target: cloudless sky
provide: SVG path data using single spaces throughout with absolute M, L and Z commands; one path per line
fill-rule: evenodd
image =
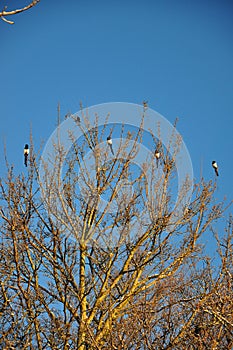
M 42 141 L 46 142 L 56 125 L 58 101 L 61 105 L 61 115 L 78 111 L 80 100 L 85 107 L 106 102 L 127 102 L 141 104 L 144 99 L 148 100 L 150 107 L 160 113 L 172 123 L 179 116 L 177 129 L 182 135 L 192 159 L 195 178 L 199 180 L 201 170 L 206 180 L 216 178 L 210 163 L 215 159 L 219 165 L 218 189 L 215 196 L 218 201 L 226 195 L 229 201 L 232 197 L 233 101 L 233 5 L 230 1 L 148 0 L 134 1 L 120 0 L 116 1 L 64 0 L 50 1 L 42 0 L 35 7 L 25 12 L 8 18 L 15 21 L 15 25 L 10 25 L 0 20 L 1 49 L 0 54 L 0 113 L 1 119 L 0 146 L 1 174 L 5 172 L 3 150 L 5 141 L 9 163 L 14 163 L 18 172 L 24 171 L 22 152 L 25 143 L 29 141 L 30 127 L 33 134 L 36 149 L 38 150 Z M 9 10 L 27 5 L 30 1 L 5 1 L 0 1 L 1 10 L 7 4 Z

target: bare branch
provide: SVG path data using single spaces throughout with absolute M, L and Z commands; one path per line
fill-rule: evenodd
M 0 16 L 2 19 L 4 21 L 10 24 L 14 24 L 14 22 L 9 20 L 5 18 L 7 16 L 14 15 L 25 11 L 35 6 L 41 0 L 34 0 L 28 5 L 20 9 L 18 9 L 10 11 L 6 11 L 7 7 L 6 5 L 1 13 L 0 11 Z

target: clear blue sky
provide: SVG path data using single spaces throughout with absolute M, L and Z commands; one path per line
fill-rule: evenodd
M 1 78 L 0 88 L 1 140 L 1 149 L 0 154 L 1 164 L 0 173 L 4 172 L 3 143 L 6 142 L 9 162 L 14 163 L 18 171 L 25 171 L 22 159 L 22 149 L 29 140 L 30 126 L 32 129 L 36 148 L 50 136 L 56 124 L 58 102 L 60 102 L 62 115 L 79 110 L 80 100 L 85 107 L 105 102 L 117 101 L 139 103 L 146 99 L 151 107 L 172 122 L 179 116 L 178 129 L 182 135 L 192 158 L 195 178 L 199 179 L 201 163 L 205 179 L 215 179 L 211 163 L 213 159 L 218 162 L 220 175 L 218 181 L 217 199 L 221 199 L 225 194 L 230 201 L 232 197 L 233 101 L 233 4 L 229 1 L 184 1 L 178 0 L 104 1 L 84 0 L 50 1 L 42 0 L 38 5 L 24 13 L 14 16 L 15 24 L 10 25 L 0 20 L 1 52 L 0 56 Z M 1 7 L 6 4 L 10 10 L 30 1 L 11 1 L 3 0 Z

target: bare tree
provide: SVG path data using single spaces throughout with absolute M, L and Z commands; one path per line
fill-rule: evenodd
M 0 11 L 0 16 L 2 20 L 10 24 L 14 24 L 14 22 L 5 18 L 6 17 L 14 15 L 25 11 L 35 6 L 40 0 L 34 0 L 28 5 L 22 8 L 13 10 L 11 11 L 7 11 L 7 6 L 4 6 L 4 7 L 1 13 Z
M 188 208 L 184 208 L 181 216 L 174 216 L 173 179 L 176 174 L 175 157 L 179 149 L 179 140 L 174 137 L 171 143 L 176 151 L 172 155 L 160 145 L 161 161 L 158 167 L 153 151 L 138 170 L 134 163 L 139 151 L 138 145 L 143 139 L 143 122 L 134 134 L 124 127 L 119 131 L 120 143 L 115 147 L 113 157 L 106 141 L 108 135 L 113 133 L 113 129 L 109 130 L 107 120 L 102 128 L 98 128 L 98 118 L 91 126 L 87 116 L 75 120 L 83 135 L 76 143 L 74 132 L 69 133 L 73 145 L 67 155 L 59 137 L 59 126 L 57 140 L 54 144 L 53 157 L 43 164 L 43 178 L 41 177 L 32 145 L 27 175 L 15 175 L 13 168 L 8 165 L 8 176 L 0 182 L 1 197 L 0 300 L 0 326 L 2 330 L 0 340 L 4 348 L 42 349 L 229 349 L 232 344 L 232 222 L 229 223 L 227 234 L 223 242 L 218 238 L 221 261 L 219 271 L 213 271 L 214 263 L 202 254 L 201 236 L 210 230 L 212 222 L 222 216 L 224 205 L 214 203 L 213 196 L 215 184 L 202 180 L 195 185 L 192 202 Z M 179 202 L 187 189 L 184 185 L 178 198 Z

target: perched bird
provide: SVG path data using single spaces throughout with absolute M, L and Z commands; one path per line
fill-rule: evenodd
M 212 161 L 212 166 L 214 169 L 217 176 L 219 176 L 218 170 L 218 166 L 216 162 L 217 161 Z
M 157 166 L 158 167 L 159 160 L 161 156 L 161 152 L 157 149 L 155 150 L 155 154 Z
M 64 118 L 67 119 L 70 117 L 71 117 L 71 113 L 69 111 L 65 116 Z
M 81 120 L 79 116 L 74 114 L 75 115 L 71 114 L 70 117 L 78 124 L 80 124 Z
M 27 168 L 28 158 L 29 152 L 29 148 L 28 144 L 25 144 L 24 151 L 24 163 Z
M 114 155 L 114 153 L 112 145 L 112 141 L 111 136 L 108 136 L 107 139 L 107 143 L 109 146 L 113 155 Z
M 75 119 L 76 123 L 79 124 L 80 124 L 81 120 L 79 116 L 76 116 Z

